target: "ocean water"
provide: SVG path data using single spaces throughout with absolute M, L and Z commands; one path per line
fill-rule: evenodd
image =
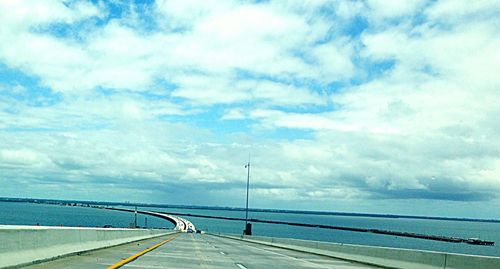
M 386 230 L 410 232 L 425 234 L 451 236 L 466 238 L 474 237 L 496 242 L 496 246 L 479 246 L 460 243 L 452 243 L 376 234 L 344 231 L 316 228 L 260 223 L 253 223 L 253 235 L 284 237 L 362 245 L 366 245 L 426 250 L 492 256 L 500 256 L 500 223 L 467 222 L 463 221 L 431 220 L 392 218 L 319 215 L 284 213 L 256 212 L 249 212 L 249 218 L 353 227 L 362 228 L 373 228 Z M 128 227 L 134 217 L 132 213 L 93 208 L 25 203 L 0 202 L 0 224 L 38 225 L 60 226 L 101 227 L 105 225 L 111 225 L 115 227 Z M 213 232 L 241 234 L 244 228 L 244 222 L 194 217 L 184 217 L 193 222 L 198 229 Z M 230 217 L 244 218 L 246 212 L 240 211 L 194 209 L 161 208 L 144 207 L 138 209 L 142 210 Z M 147 217 L 148 227 L 165 228 L 174 228 L 171 223 L 163 219 L 138 214 L 138 225 L 143 226 Z
M 481 246 L 462 243 L 453 243 L 396 236 L 354 232 L 327 229 L 260 223 L 252 223 L 253 235 L 283 237 L 343 243 L 348 244 L 380 246 L 399 248 L 427 250 L 445 252 L 492 256 L 500 256 L 500 223 L 436 220 L 393 218 L 322 215 L 261 212 L 249 212 L 249 218 L 305 223 L 320 224 L 361 228 L 373 228 L 377 229 L 435 235 L 451 236 L 465 238 L 477 238 L 496 242 L 496 246 Z M 197 228 L 211 232 L 243 234 L 244 222 L 194 217 L 184 217 L 193 222 Z M 198 209 L 152 208 L 142 208 L 142 210 L 159 211 L 173 213 L 182 213 L 241 218 L 245 218 L 245 212 L 241 211 L 212 210 Z
M 102 227 L 105 225 L 110 225 L 114 227 L 129 227 L 130 223 L 134 223 L 134 215 L 131 213 L 101 209 L 87 207 L 71 206 L 65 206 L 44 204 L 9 202 L 0 202 L 0 224 L 11 225 L 31 225 L 52 226 L 70 226 L 93 227 Z M 174 228 L 171 223 L 162 219 L 150 216 L 146 216 L 139 214 L 137 218 L 138 226 L 144 227 L 147 217 L 147 226 L 150 228 Z

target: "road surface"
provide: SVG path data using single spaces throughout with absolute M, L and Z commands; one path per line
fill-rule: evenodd
M 237 269 L 268 268 L 277 269 L 284 268 L 288 269 L 297 268 L 336 268 L 343 269 L 366 268 L 378 268 L 370 266 L 317 255 L 288 250 L 204 234 L 180 233 L 175 235 L 171 235 L 142 241 L 67 257 L 48 262 L 25 267 L 31 269 L 68 268 L 107 268 L 127 258 L 143 251 L 161 242 L 169 241 L 155 249 L 148 252 L 120 268 L 146 269 L 157 268 L 180 268 L 184 269 L 197 268 L 232 268 Z

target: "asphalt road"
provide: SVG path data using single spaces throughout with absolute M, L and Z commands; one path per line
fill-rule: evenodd
M 173 240 L 147 253 L 135 260 L 123 266 L 122 268 L 180 268 L 184 269 L 195 268 L 232 268 L 236 269 L 269 268 L 275 269 L 284 268 L 341 268 L 345 269 L 362 268 L 377 268 L 370 266 L 344 261 L 322 256 L 255 244 L 203 234 L 196 234 L 182 233 Z M 167 236 L 159 238 L 146 240 L 138 242 L 63 258 L 52 261 L 26 267 L 32 269 L 65 268 L 105 268 L 161 242 L 173 236 Z

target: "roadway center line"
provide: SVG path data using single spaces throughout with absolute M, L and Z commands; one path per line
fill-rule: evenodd
M 162 266 L 148 265 L 133 265 L 134 268 L 148 268 L 159 269 L 163 269 L 166 267 Z M 109 267 L 109 264 L 101 263 L 97 263 L 100 265 L 108 265 Z
M 176 235 L 153 246 L 135 254 L 127 258 L 108 267 L 106 268 L 109 269 L 116 269 L 121 267 L 128 263 L 132 262 L 133 261 L 143 255 L 167 243 L 173 240 L 180 235 Z

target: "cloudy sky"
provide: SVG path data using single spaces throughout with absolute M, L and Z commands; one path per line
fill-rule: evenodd
M 500 218 L 500 19 L 500 0 L 406 1 L 221 1 L 100 1 L 14 0 L 0 2 L 0 196 L 232 206 L 244 206 L 246 171 L 244 167 L 250 152 L 252 163 L 250 207 Z

